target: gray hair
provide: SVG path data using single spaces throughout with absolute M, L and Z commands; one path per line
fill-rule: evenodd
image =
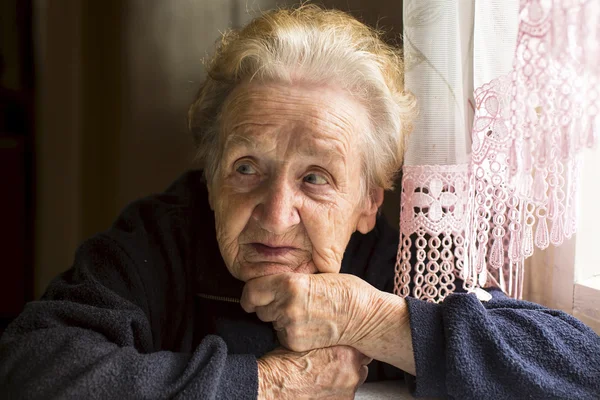
M 207 76 L 189 110 L 188 121 L 197 149 L 197 157 L 209 181 L 215 175 L 223 150 L 219 133 L 221 112 L 227 97 L 240 82 L 250 81 L 291 83 L 299 81 L 315 84 L 333 84 L 346 90 L 367 109 L 371 128 L 363 134 L 363 167 L 366 189 L 378 187 L 391 190 L 397 172 L 402 164 L 405 140 L 412 127 L 411 123 L 416 113 L 416 101 L 412 95 L 404 91 L 403 61 L 399 50 L 385 43 L 381 38 L 381 33 L 365 25 L 346 13 L 336 10 L 326 10 L 314 5 L 303 5 L 296 8 L 270 11 L 255 19 L 240 30 L 229 30 L 222 37 L 215 53 L 207 64 Z

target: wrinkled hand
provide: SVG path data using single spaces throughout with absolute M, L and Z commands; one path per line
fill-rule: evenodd
M 285 349 L 278 349 L 267 354 L 258 360 L 259 380 L 259 400 L 285 399 L 353 399 L 356 390 L 366 379 L 368 372 L 368 364 L 371 360 L 355 349 L 345 346 L 336 346 L 302 353 L 291 352 Z
M 272 322 L 281 344 L 287 348 L 299 352 L 339 345 L 351 346 L 365 337 L 370 329 L 369 322 L 374 307 L 377 289 L 354 275 L 327 273 L 310 275 L 306 274 L 285 273 L 258 278 L 248 281 L 244 288 L 240 303 L 246 312 L 255 312 L 262 321 Z

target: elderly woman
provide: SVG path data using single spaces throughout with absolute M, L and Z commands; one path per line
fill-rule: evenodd
M 0 349 L 0 384 L 9 398 L 181 398 L 242 399 L 353 398 L 356 388 L 367 379 L 398 379 L 406 375 L 420 395 L 483 398 L 493 394 L 494 398 L 593 398 L 598 388 L 598 336 L 570 316 L 528 303 L 512 301 L 493 291 L 494 300 L 483 304 L 473 294 L 456 294 L 439 305 L 391 295 L 398 236 L 378 214 L 385 189 L 389 189 L 401 164 L 403 145 L 416 106 L 403 89 L 401 61 L 396 50 L 383 43 L 377 33 L 343 13 L 308 6 L 266 13 L 241 30 L 227 33 L 208 67 L 208 74 L 188 114 L 203 170 L 186 173 L 164 193 L 135 202 L 127 208 L 109 230 L 86 241 L 77 252 L 74 266 L 51 284 L 41 301 L 31 303 L 3 336 Z

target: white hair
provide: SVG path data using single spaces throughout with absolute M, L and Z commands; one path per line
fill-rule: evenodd
M 270 11 L 255 19 L 240 30 L 230 30 L 223 35 L 214 55 L 207 64 L 207 76 L 189 110 L 189 125 L 198 150 L 197 156 L 209 181 L 215 173 L 222 154 L 222 142 L 219 135 L 220 117 L 225 100 L 236 86 L 247 81 L 292 83 L 297 82 L 334 85 L 347 91 L 367 109 L 371 128 L 363 134 L 363 167 L 366 189 L 378 187 L 391 190 L 397 172 L 402 164 L 405 139 L 412 127 L 411 123 L 416 113 L 416 102 L 411 94 L 404 91 L 403 63 L 399 50 L 383 42 L 380 32 L 370 28 L 346 13 L 336 10 L 326 10 L 314 5 L 303 5 L 296 8 Z

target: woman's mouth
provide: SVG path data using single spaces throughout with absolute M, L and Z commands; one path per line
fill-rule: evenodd
M 296 250 L 296 247 L 282 246 L 276 246 L 276 247 L 263 244 L 264 243 L 251 243 L 251 245 L 258 254 L 269 259 L 274 258 L 282 257 L 288 254 L 292 251 Z

